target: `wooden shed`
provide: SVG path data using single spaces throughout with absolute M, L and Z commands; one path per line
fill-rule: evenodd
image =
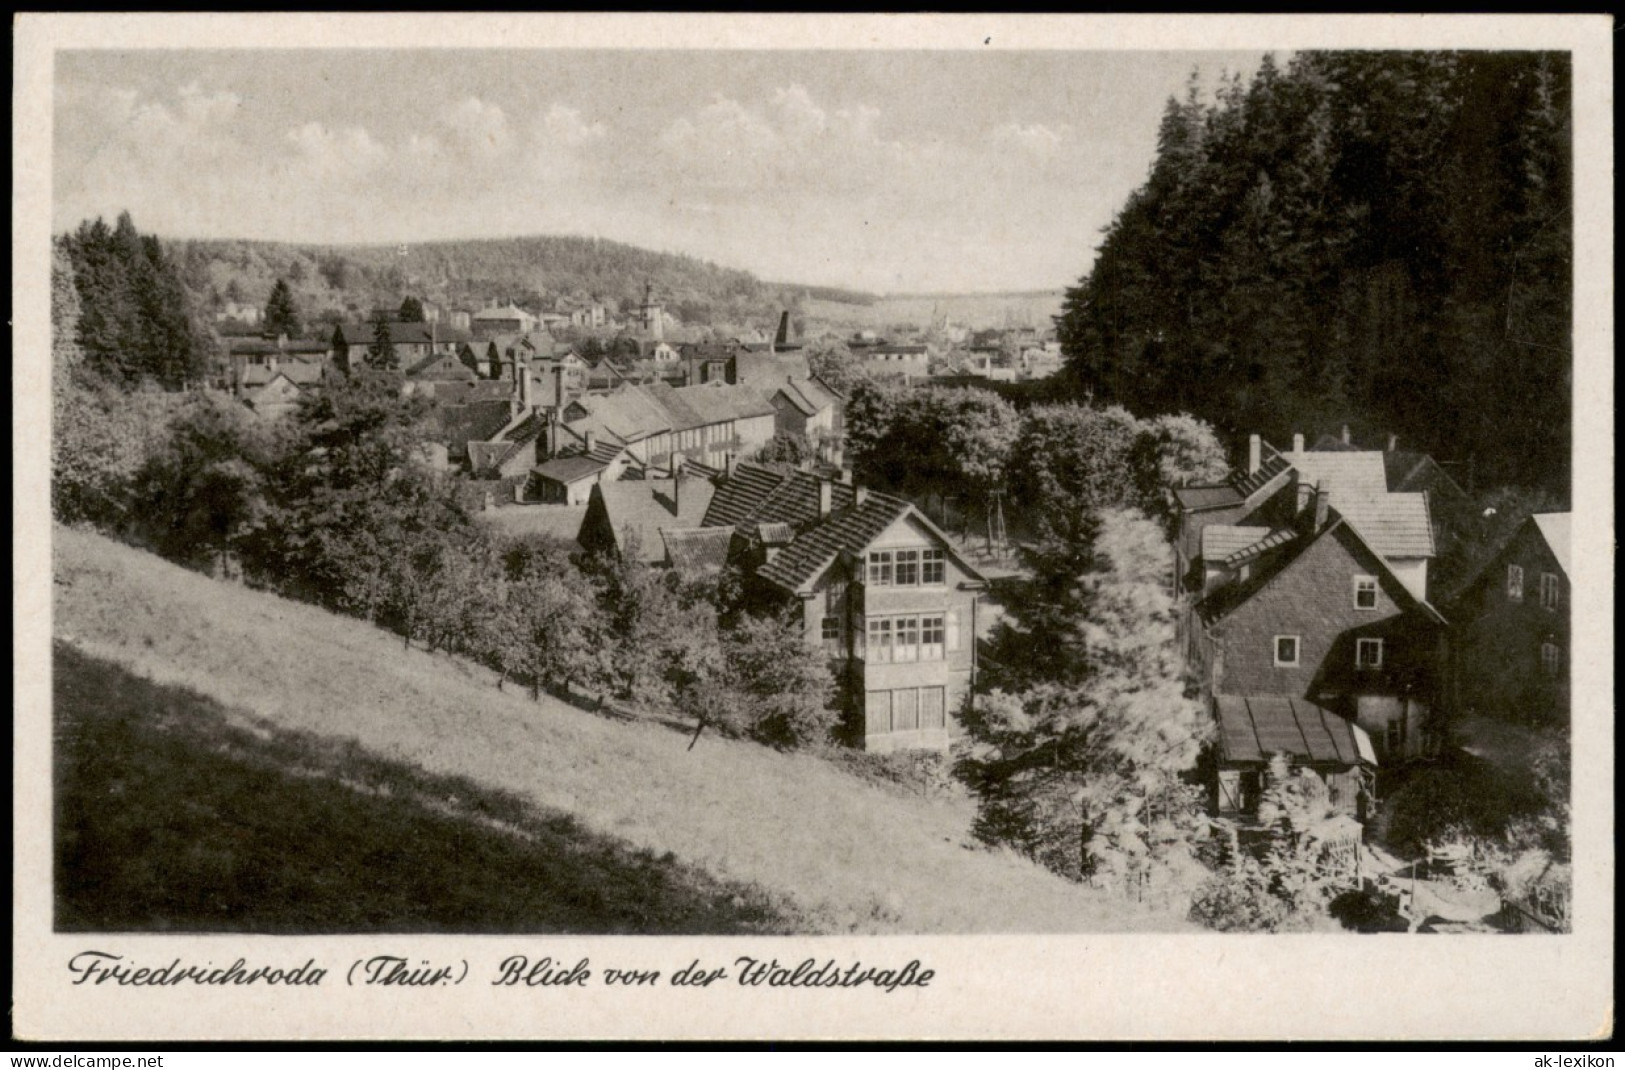
M 1363 822 L 1366 818 L 1377 760 L 1369 735 L 1357 724 L 1305 698 L 1283 695 L 1220 695 L 1213 698 L 1218 731 L 1215 809 L 1221 815 L 1252 814 L 1258 809 L 1270 756 L 1284 753 L 1296 768 L 1310 770 L 1325 783 L 1334 809 Z

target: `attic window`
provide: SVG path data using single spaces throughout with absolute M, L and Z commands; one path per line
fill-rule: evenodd
M 1276 635 L 1274 639 L 1274 666 L 1279 667 L 1295 667 L 1299 665 L 1300 653 L 1299 637 L 1295 635 Z
M 1353 578 L 1354 590 L 1354 608 L 1368 610 L 1377 608 L 1377 599 L 1378 585 L 1375 577 L 1367 575 L 1358 575 Z
M 1523 601 L 1523 568 L 1518 565 L 1508 565 L 1507 572 L 1506 591 L 1509 601 L 1518 602 Z
M 921 552 L 921 573 L 920 584 L 925 585 L 942 585 L 945 581 L 945 552 L 940 549 L 926 549 Z
M 1379 638 L 1361 638 L 1357 640 L 1356 655 L 1356 669 L 1376 669 L 1381 668 L 1383 661 L 1383 640 Z

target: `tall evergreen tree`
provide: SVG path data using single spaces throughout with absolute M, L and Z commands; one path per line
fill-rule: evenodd
M 399 312 L 399 319 L 403 322 L 416 322 L 420 323 L 425 321 L 425 313 L 423 305 L 420 299 L 409 295 L 403 299 Z
M 393 343 L 391 325 L 387 316 L 380 312 L 375 314 L 372 321 L 373 335 L 365 358 L 368 365 L 377 370 L 398 370 L 399 364 Z
M 264 331 L 270 337 L 285 335 L 296 339 L 302 331 L 302 323 L 292 291 L 284 279 L 278 278 L 272 289 L 264 311 Z

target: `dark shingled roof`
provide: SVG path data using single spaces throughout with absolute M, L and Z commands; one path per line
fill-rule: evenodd
M 1271 550 L 1289 543 L 1298 537 L 1298 533 L 1291 528 L 1280 528 L 1250 544 L 1229 554 L 1222 561 L 1226 568 L 1236 568 L 1245 563 L 1261 556 Z
M 1377 764 L 1368 738 L 1355 724 L 1304 698 L 1279 695 L 1219 696 L 1214 699 L 1219 728 L 1222 759 L 1229 762 L 1265 762 L 1272 753 L 1284 753 L 1297 759 L 1315 763 L 1332 763 L 1350 766 L 1362 763 Z
M 1231 486 L 1244 498 L 1248 498 L 1291 470 L 1291 464 L 1285 457 L 1271 449 L 1265 448 L 1266 455 L 1257 471 L 1250 473 L 1237 473 L 1231 480 Z
M 811 528 L 758 570 L 758 576 L 793 591 L 798 590 L 818 576 L 843 550 L 860 551 L 892 524 L 907 514 L 913 508 L 908 502 L 881 494 L 870 494 L 863 503 L 834 513 L 825 521 Z

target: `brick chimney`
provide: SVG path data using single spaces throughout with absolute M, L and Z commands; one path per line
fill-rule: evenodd
M 1329 511 L 1329 490 L 1324 487 L 1316 487 L 1314 499 L 1314 531 L 1318 533 L 1325 528 L 1328 521 Z
M 818 478 L 818 514 L 820 519 L 828 517 L 832 511 L 833 497 L 833 482 L 827 478 Z
M 730 451 L 725 454 L 724 465 L 725 477 L 731 480 L 736 475 L 736 461 L 734 453 Z
M 597 442 L 596 432 L 591 430 L 587 430 L 584 435 L 585 445 L 585 452 L 590 455 L 595 450 Z
M 1258 471 L 1261 465 L 1261 437 L 1257 434 L 1251 434 L 1248 440 L 1248 460 L 1247 471 L 1249 475 L 1254 474 Z
M 843 467 L 838 469 L 836 476 L 836 482 L 845 486 L 851 486 L 853 482 L 853 474 L 851 468 Z
M 1398 435 L 1390 433 L 1387 439 L 1387 451 L 1392 452 L 1397 449 Z
M 1305 447 L 1304 436 L 1302 433 L 1293 433 L 1293 444 L 1292 448 L 1294 453 L 1300 454 L 1304 452 Z
M 868 488 L 859 484 L 854 489 L 854 506 L 861 506 L 866 502 L 868 495 Z
M 1346 445 L 1351 443 L 1351 436 L 1349 426 L 1345 423 L 1341 429 L 1341 441 Z

